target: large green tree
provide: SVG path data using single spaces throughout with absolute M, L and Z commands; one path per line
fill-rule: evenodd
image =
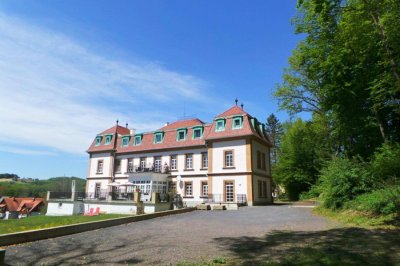
M 282 125 L 276 116 L 272 113 L 272 114 L 268 116 L 266 123 L 266 130 L 270 139 L 274 147 L 271 150 L 271 160 L 272 164 L 276 164 L 277 160 L 277 153 L 279 149 L 283 132 L 283 127 Z
M 277 87 L 276 94 L 281 103 L 281 107 L 293 114 L 306 111 L 324 117 L 326 127 L 336 153 L 342 153 L 349 156 L 358 155 L 367 158 L 386 140 L 399 141 L 400 135 L 400 81 L 399 77 L 400 47 L 400 32 L 398 28 L 400 21 L 400 0 L 300 0 L 298 4 L 298 13 L 294 21 L 297 33 L 305 34 L 305 38 L 297 47 L 289 60 L 289 67 L 285 70 L 282 83 Z

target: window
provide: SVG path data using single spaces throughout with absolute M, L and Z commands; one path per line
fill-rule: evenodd
M 177 132 L 177 141 L 181 141 L 186 140 L 186 131 L 188 130 L 184 129 L 179 129 Z
M 130 136 L 129 138 L 129 136 L 126 136 L 122 137 L 122 147 L 125 147 L 129 145 Z
M 154 143 L 162 143 L 163 139 L 163 134 L 164 136 L 163 132 L 158 132 L 154 134 Z
M 257 151 L 257 168 L 260 169 L 261 167 L 261 152 L 259 151 Z
M 141 144 L 142 142 L 142 135 L 135 135 L 134 140 L 134 145 L 136 146 Z
M 100 145 L 102 140 L 102 136 L 97 136 L 96 139 L 95 146 L 99 146 Z
M 204 197 L 208 197 L 208 182 L 204 182 L 204 180 L 201 184 L 201 190 L 202 188 L 201 195 Z
M 193 169 L 193 155 L 191 154 L 186 154 L 186 162 L 185 169 Z
M 154 156 L 154 171 L 158 173 L 162 172 L 161 171 L 161 158 L 160 156 L 156 156 L 155 158 Z
M 198 139 L 202 138 L 203 132 L 203 128 L 201 127 L 197 127 L 193 128 L 193 133 L 192 138 L 194 139 Z
M 243 122 L 243 117 L 233 117 L 232 122 L 232 129 L 238 129 L 242 128 Z
M 170 181 L 168 183 L 168 192 L 170 192 L 175 193 L 176 191 L 176 182 Z
M 115 159 L 115 173 L 121 173 L 121 160 L 119 159 Z
M 145 170 L 143 169 L 146 168 L 146 159 L 147 158 L 144 157 L 140 158 L 140 167 L 141 171 Z
M 191 197 L 193 195 L 192 192 L 192 182 L 185 182 L 185 196 L 187 196 Z
M 224 165 L 226 167 L 234 167 L 233 155 L 233 151 L 231 150 L 227 151 L 225 151 L 224 154 L 225 155 L 224 158 L 225 159 L 224 162 L 225 162 Z
M 201 166 L 202 164 L 202 169 L 207 169 L 208 167 L 208 153 L 202 153 L 202 162 Z
M 105 139 L 105 145 L 109 145 L 110 144 L 112 139 L 112 135 L 107 135 Z
M 266 181 L 263 181 L 262 184 L 262 194 L 265 199 L 267 196 L 267 186 Z
M 262 155 L 261 160 L 261 168 L 264 170 L 266 170 L 266 157 L 265 153 L 260 154 Z
M 225 129 L 225 119 L 220 119 L 216 121 L 216 131 L 224 131 Z
M 225 181 L 225 188 L 224 186 L 225 192 L 225 201 L 228 202 L 234 202 L 234 182 L 232 181 Z
M 128 173 L 132 173 L 134 168 L 133 167 L 133 158 L 129 158 L 131 159 L 128 159 L 127 171 Z
M 177 170 L 177 155 L 172 155 L 171 154 L 170 159 L 171 170 Z
M 97 165 L 97 174 L 102 174 L 103 172 L 103 160 L 98 160 Z

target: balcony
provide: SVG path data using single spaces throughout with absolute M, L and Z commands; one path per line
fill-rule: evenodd
M 146 166 L 141 166 L 137 165 L 133 167 L 128 167 L 128 169 L 126 173 L 124 174 L 135 174 L 148 173 L 152 173 L 169 174 L 170 172 L 169 166 L 167 164 L 163 165 L 146 164 Z

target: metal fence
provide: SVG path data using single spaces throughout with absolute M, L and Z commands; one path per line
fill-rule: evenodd
M 209 194 L 207 198 L 207 199 L 204 200 L 208 203 L 230 203 L 245 204 L 247 203 L 247 199 L 246 194 L 235 194 L 231 195 L 221 194 Z
M 49 195 L 49 199 L 71 199 L 72 195 L 72 192 L 50 192 Z

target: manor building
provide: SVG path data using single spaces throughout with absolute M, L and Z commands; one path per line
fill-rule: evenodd
M 162 194 L 173 192 L 180 195 L 187 206 L 193 206 L 207 202 L 234 203 L 252 205 L 258 205 L 272 203 L 272 182 L 270 162 L 270 150 L 271 144 L 266 133 L 265 125 L 236 105 L 216 116 L 211 123 L 206 123 L 198 119 L 185 119 L 170 123 L 152 132 L 140 133 L 123 126 L 117 125 L 97 135 L 88 150 L 89 156 L 89 167 L 87 181 L 86 193 L 94 198 L 106 198 L 108 191 L 131 192 L 135 189 L 139 189 L 146 201 L 154 191 Z

